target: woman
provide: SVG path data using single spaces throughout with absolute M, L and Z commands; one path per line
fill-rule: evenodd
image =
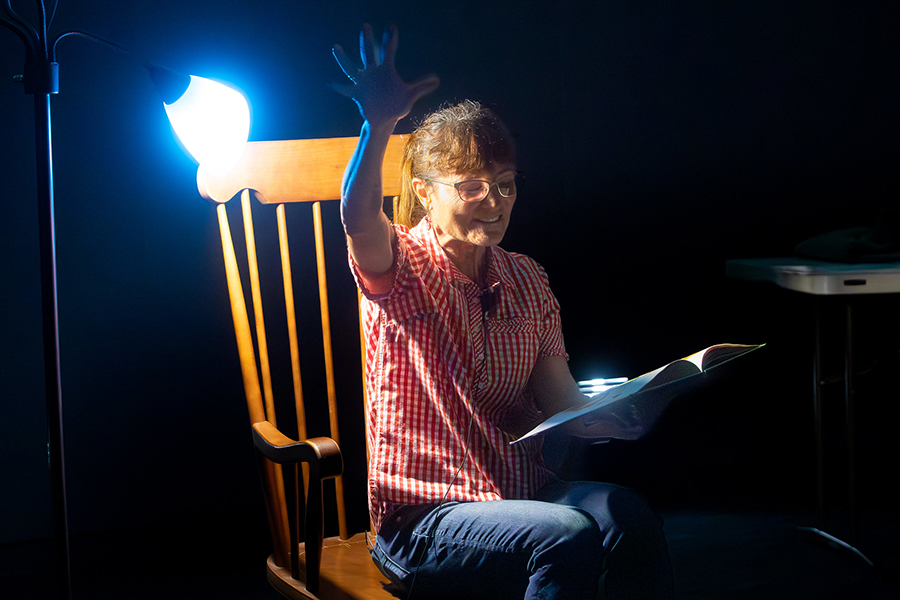
M 592 482 L 564 483 L 543 466 L 540 437 L 509 443 L 551 414 L 585 401 L 569 371 L 560 327 L 559 308 L 541 267 L 531 259 L 499 249 L 517 196 L 514 145 L 495 113 L 469 101 L 431 114 L 408 140 L 405 151 L 399 213 L 393 225 L 382 212 L 381 165 L 389 136 L 417 99 L 439 84 L 433 75 L 407 85 L 393 67 L 398 40 L 395 28 L 386 33 L 382 51 L 376 46 L 370 26 L 361 35 L 362 70 L 357 70 L 338 45 L 334 55 L 352 83 L 333 87 L 356 101 L 364 119 L 359 145 L 344 174 L 342 214 L 352 268 L 364 296 L 363 319 L 368 351 L 367 361 L 370 511 L 378 534 L 372 558 L 405 596 L 421 598 L 597 598 L 603 572 L 606 597 L 647 599 L 672 596 L 672 580 L 661 521 L 636 494 L 616 486 Z M 608 436 L 612 424 L 591 426 Z

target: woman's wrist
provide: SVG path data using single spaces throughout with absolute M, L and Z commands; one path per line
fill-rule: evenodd
M 367 119 L 363 124 L 363 135 L 367 134 L 372 137 L 388 138 L 392 135 L 397 123 L 399 122 L 399 119 L 393 119 L 373 122 Z

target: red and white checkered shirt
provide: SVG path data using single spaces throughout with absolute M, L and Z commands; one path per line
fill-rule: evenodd
M 512 431 L 523 434 L 522 425 L 536 425 L 542 418 L 526 386 L 537 359 L 551 355 L 565 355 L 558 305 L 542 268 L 532 259 L 494 247 L 489 250 L 488 295 L 460 271 L 445 254 L 427 218 L 411 230 L 395 225 L 398 240 L 392 291 L 379 297 L 369 294 L 355 270 L 363 294 L 362 317 L 367 349 L 366 383 L 368 396 L 369 486 L 370 515 L 377 530 L 391 506 L 456 501 L 482 501 L 504 499 L 528 499 L 551 477 L 541 458 L 541 438 L 531 438 L 511 447 Z

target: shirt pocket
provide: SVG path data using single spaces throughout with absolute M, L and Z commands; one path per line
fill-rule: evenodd
M 536 335 L 539 330 L 539 325 L 535 319 L 524 317 L 513 317 L 509 318 L 487 319 L 487 328 L 489 332 L 493 334 L 520 335 Z
M 401 326 L 408 321 L 415 319 L 421 319 L 426 318 L 438 312 L 437 302 L 425 288 L 420 281 L 416 281 L 415 289 L 404 290 L 404 293 L 399 293 L 378 302 L 383 312 L 386 326 Z
M 486 321 L 488 355 L 485 397 L 491 397 L 495 406 L 499 408 L 515 401 L 525 387 L 538 355 L 540 344 L 540 324 L 534 319 L 518 317 L 507 319 L 490 319 Z

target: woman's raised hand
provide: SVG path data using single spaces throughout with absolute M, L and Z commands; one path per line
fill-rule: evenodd
M 398 44 L 398 35 L 397 28 L 392 26 L 385 31 L 381 47 L 375 43 L 371 25 L 365 24 L 360 35 L 360 54 L 364 68 L 360 69 L 346 55 L 340 45 L 334 45 L 333 53 L 340 67 L 350 80 L 350 84 L 331 84 L 332 88 L 356 102 L 364 119 L 374 126 L 383 124 L 392 126 L 409 113 L 414 103 L 421 97 L 436 88 L 440 82 L 435 75 L 428 75 L 410 83 L 404 82 L 397 73 L 394 62 Z

